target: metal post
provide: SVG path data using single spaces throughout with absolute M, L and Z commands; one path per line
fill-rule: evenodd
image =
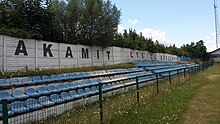
M 178 81 L 179 82 L 180 82 L 179 75 L 179 69 L 177 69 Z
M 158 73 L 156 75 L 156 80 L 157 90 L 157 94 L 159 94 L 159 84 Z
M 8 124 L 8 110 L 7 103 L 8 105 L 7 99 L 3 99 L 2 102 L 2 110 L 3 108 L 2 112 L 4 112 L 2 114 L 3 124 Z
M 138 76 L 136 76 L 136 86 L 137 98 L 138 106 L 139 104 L 139 85 L 138 82 L 139 84 L 138 80 Z
M 186 76 L 186 68 L 184 68 L 184 79 Z
M 188 70 L 189 80 L 190 78 L 190 68 L 188 66 Z
M 103 113 L 102 100 L 102 84 L 100 83 L 98 84 L 99 88 L 99 95 L 100 109 L 100 124 L 103 124 Z
M 171 85 L 171 75 L 169 70 L 169 82 Z

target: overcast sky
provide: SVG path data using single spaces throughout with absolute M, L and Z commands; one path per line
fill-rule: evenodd
M 122 11 L 121 23 L 119 26 L 119 32 L 121 32 L 125 29 L 132 28 L 136 30 L 136 32 L 142 32 L 145 37 L 151 37 L 155 40 L 159 40 L 161 44 L 162 43 L 166 45 L 176 44 L 178 47 L 182 45 L 187 43 L 196 42 L 200 40 L 204 41 L 208 51 L 212 51 L 216 49 L 215 38 L 215 32 L 214 13 L 213 0 L 110 0 Z

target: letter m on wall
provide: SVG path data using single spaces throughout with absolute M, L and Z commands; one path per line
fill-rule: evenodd
M 88 49 L 86 49 L 82 48 L 82 58 L 84 58 L 88 59 L 89 57 L 89 53 Z

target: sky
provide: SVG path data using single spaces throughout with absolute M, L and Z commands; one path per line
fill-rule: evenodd
M 175 44 L 178 48 L 184 44 L 189 44 L 192 42 L 196 42 L 200 40 L 204 40 L 208 52 L 212 51 L 216 49 L 215 38 L 215 28 L 213 0 L 111 0 L 113 4 L 115 4 L 119 10 L 120 9 L 122 14 L 121 18 L 121 22 L 118 28 L 119 33 L 124 31 L 122 30 L 131 28 L 135 29 L 137 33 L 141 32 L 146 37 L 150 37 L 154 40 L 158 40 L 161 43 L 167 45 L 171 45 Z M 220 0 L 216 2 L 220 5 Z

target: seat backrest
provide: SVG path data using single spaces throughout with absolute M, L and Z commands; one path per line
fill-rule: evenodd
M 46 87 L 43 85 L 39 86 L 39 88 L 38 86 L 37 91 L 41 92 L 42 91 L 47 91 Z
M 57 94 L 53 94 L 49 97 L 53 100 L 57 100 L 60 99 L 60 96 Z
M 14 89 L 13 91 L 13 95 L 16 96 L 23 95 L 24 94 L 23 90 L 19 89 Z
M 29 106 L 33 106 L 37 104 L 38 104 L 36 99 L 30 98 L 31 99 L 27 99 L 25 102 L 25 105 Z
M 42 81 L 40 77 L 41 76 L 33 76 L 33 81 L 35 82 Z
M 10 81 L 11 84 L 15 84 L 20 83 L 22 82 L 17 78 L 11 78 Z
M 49 101 L 49 98 L 46 96 L 41 96 L 39 99 L 40 104 L 41 103 Z
M 31 94 L 36 92 L 36 89 L 34 88 L 28 88 L 24 91 L 28 94 Z
M 58 75 L 52 75 L 50 76 L 52 80 L 59 80 L 59 79 Z
M 79 86 L 79 82 L 77 81 L 78 82 L 75 81 L 72 83 L 74 87 L 75 87 Z
M 8 106 L 11 108 L 11 109 L 24 107 L 23 103 L 20 101 L 15 101 L 13 102 Z
M 82 89 L 78 89 L 77 91 L 80 95 L 81 94 L 86 92 Z
M 86 93 L 87 92 L 90 92 L 91 90 L 91 89 L 87 87 L 88 88 L 85 88 Z
M 0 91 L 0 99 L 8 99 L 6 98 L 11 97 L 11 94 L 7 91 Z
M 29 77 L 23 77 L 22 80 L 23 82 L 27 82 L 32 81 Z
M 48 90 L 56 90 L 57 89 L 54 84 L 49 84 L 48 86 Z
M 46 80 L 51 80 L 49 76 L 45 75 L 41 77 L 43 78 L 41 79 Z
M 56 85 L 58 89 L 62 89 L 66 87 L 65 86 L 63 83 L 59 83 Z
M 71 96 L 78 95 L 76 91 L 75 90 L 71 90 L 69 93 Z
M 65 85 L 67 87 L 72 87 L 72 84 L 70 82 L 66 82 Z
M 66 92 L 62 92 L 61 94 L 61 98 L 64 98 L 69 96 L 70 95 Z
M 93 86 L 91 87 L 92 91 L 95 91 L 99 89 L 95 86 Z
M 67 79 L 66 75 L 64 74 L 59 74 L 59 78 L 62 79 Z
M 0 84 L 7 84 L 8 82 L 4 79 L 0 79 Z

